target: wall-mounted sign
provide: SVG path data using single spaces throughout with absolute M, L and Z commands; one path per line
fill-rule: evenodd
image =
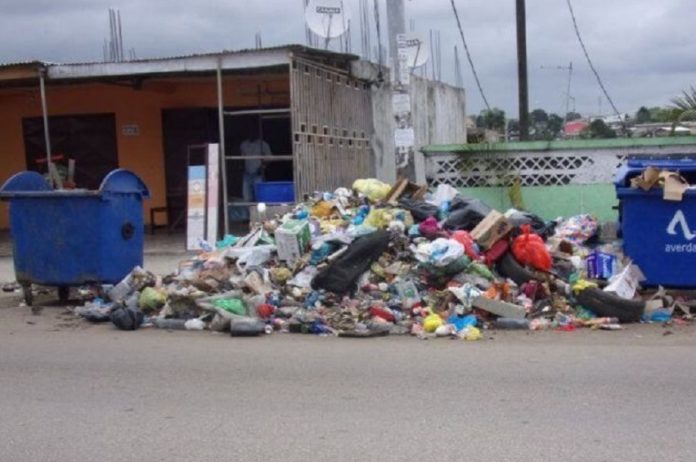
M 122 126 L 122 132 L 123 136 L 130 137 L 132 137 L 139 136 L 140 132 L 139 125 L 137 124 L 127 124 Z

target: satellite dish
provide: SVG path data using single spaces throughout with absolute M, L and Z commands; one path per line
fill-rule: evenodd
M 409 68 L 417 68 L 427 63 L 430 58 L 430 48 L 428 45 L 427 41 L 414 34 L 404 34 L 399 36 L 398 41 L 398 53 L 406 57 L 407 63 Z
M 305 20 L 310 30 L 317 35 L 328 40 L 339 37 L 347 32 L 349 21 L 349 15 L 343 4 L 343 0 L 310 0 L 305 10 Z

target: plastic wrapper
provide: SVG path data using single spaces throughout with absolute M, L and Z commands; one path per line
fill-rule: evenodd
M 575 244 L 580 245 L 584 243 L 596 235 L 598 228 L 598 222 L 596 218 L 587 214 L 574 216 L 560 223 L 556 228 L 555 233 L 555 237 L 559 239 L 568 241 Z

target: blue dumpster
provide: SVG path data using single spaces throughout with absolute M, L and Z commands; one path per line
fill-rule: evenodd
M 624 251 L 641 269 L 646 277 L 645 284 L 652 286 L 661 285 L 669 287 L 686 288 L 696 288 L 696 197 L 696 190 L 690 190 L 685 193 L 682 202 L 664 201 L 662 188 L 655 188 L 648 191 L 630 188 L 630 179 L 639 175 L 649 166 L 679 172 L 686 177 L 696 175 L 696 160 L 690 159 L 657 161 L 653 160 L 641 160 L 629 161 L 628 165 L 618 172 L 615 183 L 617 196 L 620 201 L 620 217 Z
M 0 189 L 0 198 L 10 201 L 10 222 L 14 251 L 14 263 L 17 282 L 22 285 L 27 303 L 31 304 L 31 284 L 58 286 L 61 299 L 67 299 L 69 287 L 92 283 L 117 283 L 137 266 L 143 264 L 144 229 L 142 200 L 150 197 L 148 189 L 141 179 L 130 171 L 119 169 L 107 174 L 98 191 L 78 190 L 52 190 L 41 175 L 35 172 L 22 172 L 11 177 Z

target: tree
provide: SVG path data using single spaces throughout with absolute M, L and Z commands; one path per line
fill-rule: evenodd
M 548 119 L 548 114 L 542 109 L 534 109 L 530 114 L 530 119 L 534 125 L 539 126 L 547 123 Z
M 519 120 L 517 119 L 509 119 L 508 122 L 508 132 L 519 134 L 520 127 L 519 124 Z
M 647 107 L 643 106 L 638 109 L 635 115 L 635 122 L 638 124 L 643 124 L 648 123 L 652 121 L 651 114 L 650 110 Z
M 502 133 L 505 129 L 505 112 L 498 108 L 493 108 L 489 110 L 482 110 L 476 120 L 477 127 L 497 131 Z
M 675 124 L 683 121 L 696 119 L 696 89 L 692 85 L 688 91 L 683 91 L 682 96 L 671 99 L 673 105 L 670 112 L 671 121 Z
M 671 112 L 669 108 L 657 107 L 649 107 L 650 117 L 650 122 L 659 122 L 663 123 L 670 122 Z
M 616 132 L 607 125 L 603 120 L 599 119 L 594 119 L 590 124 L 582 133 L 582 137 L 586 138 L 601 139 L 612 138 L 616 138 L 617 136 Z
M 558 115 L 553 113 L 548 116 L 548 120 L 546 125 L 545 136 L 546 140 L 552 140 L 557 138 L 560 134 L 562 130 L 564 125 L 564 120 Z
M 565 120 L 569 122 L 572 121 L 579 120 L 583 118 L 582 115 L 576 112 L 568 112 L 566 115 L 566 116 Z

